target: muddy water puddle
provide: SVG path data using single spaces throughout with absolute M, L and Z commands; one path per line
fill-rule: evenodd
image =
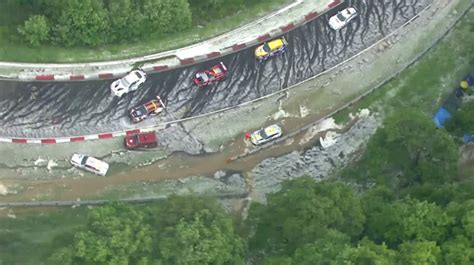
M 91 177 L 69 178 L 50 180 L 40 180 L 34 181 L 30 180 L 6 179 L 1 181 L 6 185 L 18 185 L 25 188 L 17 194 L 6 195 L 1 200 L 6 202 L 13 201 L 29 201 L 33 199 L 42 200 L 73 200 L 90 196 L 118 186 L 140 182 L 152 183 L 168 179 L 178 179 L 190 176 L 211 176 L 217 171 L 221 170 L 228 171 L 249 172 L 259 163 L 263 160 L 270 157 L 277 157 L 295 151 L 302 151 L 316 144 L 322 133 L 317 134 L 303 144 L 299 143 L 305 135 L 306 131 L 275 145 L 248 156 L 231 162 L 228 159 L 240 154 L 254 147 L 244 141 L 244 135 L 239 139 L 224 146 L 223 151 L 217 153 L 194 156 L 183 153 L 175 153 L 165 160 L 161 160 L 150 166 L 126 170 L 118 173 L 114 173 L 106 177 Z M 283 127 L 284 132 L 296 131 L 312 121 L 321 118 L 316 115 L 312 117 L 298 118 L 287 118 L 278 123 Z M 276 122 L 269 122 L 268 125 Z

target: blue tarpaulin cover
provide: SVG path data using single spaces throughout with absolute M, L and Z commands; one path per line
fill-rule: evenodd
M 464 133 L 463 139 L 464 143 L 468 143 L 474 141 L 474 136 L 471 134 L 466 133 L 465 135 Z
M 444 127 L 444 123 L 452 117 L 451 113 L 450 113 L 443 107 L 441 107 L 436 113 L 433 118 L 437 128 L 442 128 Z
M 468 74 L 470 75 L 466 76 L 465 80 L 467 81 L 469 86 L 474 86 L 474 74 Z

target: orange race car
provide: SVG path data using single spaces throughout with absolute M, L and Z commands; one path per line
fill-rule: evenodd
M 140 106 L 132 108 L 130 111 L 129 116 L 131 120 L 133 123 L 137 123 L 142 121 L 146 119 L 150 116 L 154 116 L 157 115 L 162 112 L 165 107 L 164 104 L 159 96 L 157 96 L 156 99 L 151 100 Z

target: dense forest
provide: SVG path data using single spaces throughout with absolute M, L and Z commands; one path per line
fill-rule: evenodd
M 239 10 L 243 5 L 252 4 L 252 0 L 14 0 L 19 2 L 19 7 L 25 11 L 32 14 L 23 24 L 18 26 L 18 31 L 25 41 L 36 47 L 44 42 L 65 46 L 97 46 L 102 44 L 117 43 L 143 39 L 150 35 L 161 35 L 178 32 L 189 28 L 193 23 L 203 25 L 211 18 L 224 17 Z
M 268 195 L 266 204 L 252 204 L 246 219 L 227 214 L 214 199 L 174 197 L 155 205 L 114 204 L 89 210 L 86 224 L 56 238 L 51 245 L 51 252 L 47 256 L 48 264 L 249 264 L 311 265 L 319 264 L 474 264 L 474 201 L 472 176 L 461 174 L 457 138 L 450 135 L 448 131 L 435 129 L 430 117 L 413 110 L 407 109 L 387 118 L 371 139 L 359 160 L 329 180 L 318 182 L 308 177 L 303 177 L 283 183 L 281 191 Z M 464 110 L 470 113 L 469 120 L 474 113 L 474 104 L 467 104 Z M 455 120 L 464 120 L 462 114 L 456 114 Z

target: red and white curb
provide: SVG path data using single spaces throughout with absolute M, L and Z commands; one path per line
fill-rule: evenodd
M 308 81 L 319 77 L 332 71 L 337 68 L 358 57 L 382 43 L 396 34 L 401 30 L 410 24 L 423 14 L 432 8 L 432 4 L 430 4 L 412 18 L 397 29 L 355 55 L 324 71 L 308 79 L 304 80 L 284 89 L 275 92 L 256 99 L 245 102 L 238 105 L 194 116 L 167 122 L 150 127 L 140 128 L 118 132 L 114 132 L 95 134 L 80 136 L 65 137 L 45 138 L 30 138 L 0 137 L 0 142 L 9 143 L 40 144 L 54 144 L 59 143 L 80 142 L 88 140 L 108 139 L 127 135 L 131 135 L 143 132 L 157 131 L 165 125 L 177 123 L 208 116 L 228 111 L 234 109 L 240 108 L 276 95 L 277 94 L 290 90 Z
M 120 132 L 111 132 L 78 136 L 64 137 L 42 138 L 36 138 L 0 137 L 0 142 L 6 143 L 29 144 L 51 144 L 64 143 L 81 142 L 89 140 L 109 139 L 129 135 L 133 135 L 138 133 L 154 131 L 158 127 L 149 127 L 151 128 L 146 128 L 129 130 Z
M 197 56 L 189 58 L 178 58 L 175 53 L 171 57 L 176 58 L 176 63 L 166 64 L 147 65 L 142 68 L 145 72 L 150 73 L 163 72 L 169 70 L 178 68 L 203 62 L 223 56 L 240 51 L 279 36 L 305 24 L 315 19 L 341 4 L 343 0 L 333 0 L 324 10 L 316 12 L 317 11 L 312 11 L 298 18 L 294 21 L 277 29 L 262 35 L 252 40 L 242 43 L 236 43 L 233 45 L 221 49 Z M 19 74 L 17 78 L 22 81 L 76 81 L 99 80 L 107 80 L 121 77 L 127 73 L 130 69 L 123 67 L 118 70 L 113 70 L 95 73 L 84 73 L 64 74 L 44 73 L 32 75 L 30 74 Z M 165 57 L 170 58 L 169 54 Z

